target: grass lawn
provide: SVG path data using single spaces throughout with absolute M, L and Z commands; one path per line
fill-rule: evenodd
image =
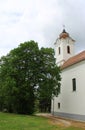
M 54 125 L 53 125 L 49 123 L 49 119 L 47 119 L 43 117 L 32 116 L 24 115 L 9 114 L 7 113 L 0 113 L 0 130 L 83 130 L 80 128 L 71 127 L 65 128 L 61 127 Z

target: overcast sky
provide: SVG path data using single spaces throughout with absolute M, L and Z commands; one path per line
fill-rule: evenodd
M 12 49 L 18 47 L 19 44 L 22 43 L 26 41 L 33 40 L 37 42 L 38 42 L 40 47 L 54 47 L 54 43 L 58 36 L 62 31 L 63 29 L 63 25 L 65 25 L 65 28 L 66 30 L 75 41 L 76 39 L 76 52 L 78 52 L 84 50 L 85 50 L 85 0 L 0 0 L 0 56 L 5 55 Z

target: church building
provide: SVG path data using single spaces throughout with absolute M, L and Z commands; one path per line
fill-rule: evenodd
M 83 51 L 80 53 L 75 55 L 74 49 L 75 47 L 75 41 L 74 39 L 70 37 L 69 33 L 66 32 L 64 28 L 63 30 L 64 31 L 60 34 L 55 43 L 55 50 L 56 64 L 61 67 L 61 82 L 60 95 L 59 93 L 58 97 L 54 97 L 52 101 L 51 107 L 51 111 L 53 115 L 66 118 L 77 120 L 85 121 L 85 82 L 84 84 L 85 78 L 85 51 Z

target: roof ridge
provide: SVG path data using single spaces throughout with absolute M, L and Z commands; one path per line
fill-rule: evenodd
M 81 52 L 70 58 L 66 61 L 65 62 L 61 67 L 61 69 L 67 68 L 68 67 L 81 61 L 85 60 L 85 50 Z

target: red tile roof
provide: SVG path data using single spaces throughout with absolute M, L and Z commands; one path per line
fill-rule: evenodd
M 61 69 L 63 69 L 73 65 L 84 60 L 85 60 L 85 51 L 82 52 L 68 59 L 61 67 Z

